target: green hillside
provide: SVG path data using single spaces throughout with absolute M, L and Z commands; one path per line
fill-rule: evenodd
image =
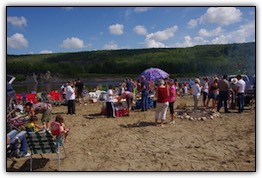
M 9 74 L 23 76 L 34 73 L 40 73 L 45 72 L 48 70 L 54 75 L 66 76 L 72 76 L 70 77 L 106 74 L 139 74 L 148 67 L 157 67 L 162 69 L 175 76 L 190 76 L 216 74 L 223 74 L 244 73 L 252 76 L 255 73 L 256 47 L 254 42 L 251 43 L 216 45 L 204 45 L 186 48 L 133 49 L 113 50 L 106 50 L 86 52 L 68 53 L 39 54 L 35 55 L 7 55 L 6 63 L 7 73 Z

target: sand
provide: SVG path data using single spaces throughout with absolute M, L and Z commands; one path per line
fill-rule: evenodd
M 177 119 L 175 124 L 167 124 L 163 127 L 158 126 L 154 126 L 154 108 L 144 112 L 138 110 L 132 111 L 129 117 L 107 118 L 99 114 L 101 110 L 101 103 L 97 102 L 84 105 L 77 104 L 76 109 L 77 114 L 75 116 L 67 115 L 67 110 L 66 106 L 54 106 L 52 117 L 54 119 L 57 113 L 64 116 L 67 126 L 71 128 L 70 134 L 67 141 L 64 145 L 67 153 L 67 157 L 61 161 L 60 171 L 256 171 L 256 151 L 255 128 L 256 120 L 254 108 L 246 107 L 245 111 L 239 115 L 235 109 L 230 113 L 224 113 L 222 108 L 220 117 L 203 121 L 193 121 L 182 119 Z M 44 155 L 44 159 L 38 155 L 34 155 L 33 164 L 34 171 L 57 171 L 57 161 L 50 160 L 57 155 Z M 29 165 L 30 157 L 16 159 L 17 163 L 7 159 L 7 171 L 29 171 Z M 181 103 L 187 103 L 187 108 L 192 108 L 193 104 L 193 99 L 189 96 L 187 97 L 178 97 L 175 106 Z M 171 119 L 168 114 L 167 122 Z

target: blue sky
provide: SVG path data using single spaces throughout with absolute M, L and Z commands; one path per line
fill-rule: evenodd
M 84 7 L 14 7 L 10 6 L 6 8 L 6 16 L 7 54 L 31 54 L 84 51 L 103 50 L 153 48 L 180 47 L 187 47 L 205 44 L 221 44 L 251 42 L 255 42 L 255 21 L 256 11 L 255 7 L 186 7 Z

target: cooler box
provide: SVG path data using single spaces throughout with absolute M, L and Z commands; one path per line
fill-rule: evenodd
M 121 117 L 127 115 L 127 109 L 126 108 L 122 106 L 117 106 L 119 107 L 115 107 L 115 116 L 117 117 Z

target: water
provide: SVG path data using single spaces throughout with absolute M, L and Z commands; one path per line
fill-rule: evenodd
M 17 94 L 18 93 L 23 93 L 40 92 L 44 92 L 48 93 L 51 91 L 55 90 L 60 91 L 60 87 L 65 83 L 48 83 L 44 84 L 26 83 L 15 83 L 14 81 L 13 86 L 13 87 Z M 85 86 L 85 89 L 89 91 L 92 91 L 94 87 L 100 86 L 103 90 L 107 89 L 109 85 L 118 86 L 122 82 L 120 81 L 98 81 L 100 82 L 94 81 L 87 81 L 89 82 L 84 82 Z
M 13 87 L 17 94 L 18 93 L 23 93 L 40 92 L 46 92 L 48 93 L 53 90 L 60 90 L 60 88 L 62 84 L 57 83 L 41 84 L 36 84 L 29 83 L 25 84 L 13 84 Z

